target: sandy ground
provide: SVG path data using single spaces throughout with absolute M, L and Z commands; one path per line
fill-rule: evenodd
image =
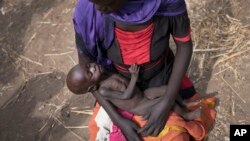
M 0 0 L 0 110 L 0 141 L 88 141 L 88 136 L 87 123 L 92 113 L 91 108 L 94 102 L 94 98 L 89 94 L 79 96 L 71 94 L 65 84 L 65 78 L 69 69 L 77 63 L 77 57 L 75 48 L 73 27 L 72 24 L 72 14 L 74 9 L 75 1 L 57 0 Z M 250 88 L 250 62 L 249 44 L 244 46 L 238 45 L 243 49 L 233 54 L 229 55 L 230 58 L 221 62 L 218 66 L 216 63 L 221 57 L 213 57 L 224 52 L 224 51 L 210 50 L 200 44 L 199 40 L 206 40 L 211 41 L 209 37 L 214 37 L 217 30 L 227 30 L 225 29 L 218 29 L 211 24 L 212 30 L 204 36 L 200 36 L 199 31 L 203 31 L 204 26 L 196 24 L 209 22 L 209 18 L 199 18 L 198 15 L 208 11 L 212 13 L 222 7 L 227 10 L 222 10 L 217 14 L 223 17 L 228 16 L 240 23 L 243 29 L 247 28 L 250 22 L 250 12 L 247 7 L 250 3 L 244 0 L 240 0 L 236 2 L 232 0 L 221 0 L 220 3 L 210 0 L 199 2 L 196 0 L 187 0 L 191 17 L 195 47 L 193 58 L 188 74 L 192 79 L 197 89 L 201 94 L 206 96 L 211 95 L 217 97 L 219 101 L 216 107 L 218 114 L 215 125 L 209 134 L 207 140 L 210 141 L 220 141 L 229 140 L 229 124 L 250 124 L 250 116 L 249 112 L 250 102 L 249 94 Z M 250 31 L 246 30 L 242 36 L 249 38 Z M 210 49 L 216 48 L 214 43 L 210 43 Z M 224 39 L 228 35 L 223 35 Z

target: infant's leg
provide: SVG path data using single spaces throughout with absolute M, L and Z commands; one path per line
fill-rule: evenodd
M 193 111 L 189 112 L 187 112 L 181 107 L 177 104 L 174 105 L 174 110 L 173 108 L 174 112 L 175 112 L 181 116 L 186 120 L 192 120 L 196 118 L 199 118 L 201 113 L 201 107 L 198 108 Z
M 158 87 L 154 87 L 146 89 L 144 92 L 145 97 L 149 99 L 154 99 L 158 98 L 162 96 L 166 93 L 167 87 L 168 86 L 162 86 Z
M 183 107 L 189 107 L 194 106 L 200 103 L 200 100 L 190 102 L 186 102 L 182 99 L 180 95 L 178 95 L 176 99 L 176 102 L 182 106 Z

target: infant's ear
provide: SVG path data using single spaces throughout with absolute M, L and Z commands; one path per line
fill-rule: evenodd
M 89 86 L 87 91 L 90 92 L 96 91 L 97 90 L 97 86 L 94 84 L 90 86 Z

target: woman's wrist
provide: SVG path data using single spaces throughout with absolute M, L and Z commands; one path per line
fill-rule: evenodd
M 175 101 L 178 93 L 171 92 L 167 92 L 164 96 L 161 102 L 164 104 L 166 105 L 164 106 L 169 106 L 169 104 L 172 105 Z

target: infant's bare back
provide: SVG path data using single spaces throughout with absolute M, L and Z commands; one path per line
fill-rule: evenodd
M 131 99 L 123 100 L 112 98 L 107 98 L 107 99 L 120 109 L 125 110 L 131 112 L 135 112 L 131 110 L 134 109 L 138 104 L 139 103 L 143 100 L 143 96 L 141 92 L 136 88 L 133 95 Z M 115 75 L 110 76 L 109 78 L 105 80 L 100 83 L 100 87 L 102 87 L 110 89 L 110 90 L 119 91 L 123 93 L 127 88 L 128 84 L 128 80 L 121 76 L 115 74 Z
M 127 87 L 128 83 L 128 82 L 129 81 L 124 78 L 116 74 L 115 74 L 111 76 L 105 80 L 100 83 L 100 87 L 102 87 L 117 91 L 124 92 Z

